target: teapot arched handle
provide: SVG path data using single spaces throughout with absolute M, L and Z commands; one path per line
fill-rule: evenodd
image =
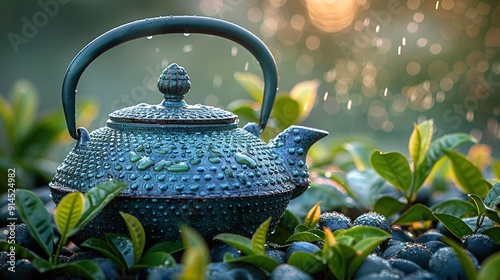
M 80 140 L 80 134 L 76 128 L 75 110 L 76 106 L 76 88 L 80 77 L 93 60 L 106 51 L 120 44 L 134 39 L 161 34 L 182 33 L 196 33 L 214 35 L 229 39 L 239 44 L 248 50 L 259 61 L 263 74 L 265 87 L 258 128 L 261 132 L 266 126 L 272 109 L 277 89 L 278 77 L 277 69 L 273 56 L 265 44 L 251 32 L 239 26 L 229 22 L 217 19 L 198 16 L 169 16 L 163 17 L 149 18 L 128 23 L 115 28 L 99 36 L 82 49 L 74 58 L 69 65 L 64 78 L 62 89 L 63 108 L 69 133 L 76 140 Z

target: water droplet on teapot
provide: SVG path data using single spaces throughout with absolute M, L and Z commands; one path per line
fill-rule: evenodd
M 257 168 L 257 164 L 255 160 L 248 156 L 244 154 L 240 153 L 235 153 L 235 158 L 236 162 L 241 163 L 239 164 L 244 164 L 253 169 Z
M 183 33 L 184 36 L 187 37 L 191 35 L 190 33 Z
M 147 36 L 146 38 L 149 40 L 150 40 L 154 37 L 152 36 Z
M 174 164 L 170 166 L 167 167 L 167 170 L 171 172 L 187 172 L 191 169 L 190 168 L 185 162 L 181 162 L 181 163 Z
M 137 169 L 143 171 L 141 170 L 145 170 L 149 168 L 155 164 L 155 161 L 148 157 L 144 157 L 138 161 Z

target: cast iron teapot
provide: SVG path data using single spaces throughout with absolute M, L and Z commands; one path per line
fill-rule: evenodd
M 312 144 L 329 133 L 324 131 L 293 125 L 267 144 L 259 139 L 259 134 L 266 126 L 275 97 L 278 77 L 275 63 L 271 53 L 261 40 L 243 28 L 223 20 L 194 16 L 171 16 L 140 20 L 120 26 L 105 33 L 90 43 L 78 53 L 69 66 L 63 82 L 62 97 L 66 121 L 70 135 L 77 140 L 76 145 L 58 168 L 50 186 L 54 201 L 57 205 L 63 196 L 74 191 L 87 192 L 91 187 L 109 180 L 120 180 L 128 183 L 128 188 L 121 193 L 91 222 L 71 239 L 77 244 L 91 237 L 103 238 L 105 233 L 126 233 L 126 227 L 119 215 L 118 210 L 134 215 L 144 225 L 149 245 L 162 241 L 174 241 L 179 239 L 178 226 L 183 223 L 191 224 L 207 241 L 219 233 L 227 232 L 250 236 L 263 221 L 272 216 L 271 230 L 277 225 L 290 200 L 304 192 L 309 184 L 308 168 L 305 162 L 306 153 Z M 158 79 L 158 88 L 164 95 L 164 100 L 158 105 L 139 104 L 110 113 L 106 126 L 89 133 L 85 128 L 75 128 L 75 100 L 77 83 L 86 67 L 102 53 L 124 42 L 137 38 L 169 33 L 199 33 L 215 35 L 232 40 L 242 45 L 256 57 L 262 68 L 265 85 L 263 102 L 259 124 L 251 123 L 242 128 L 238 128 L 238 117 L 232 113 L 218 108 L 202 105 L 188 105 L 182 98 L 190 89 L 190 82 L 185 70 L 176 64 L 172 64 L 166 68 Z

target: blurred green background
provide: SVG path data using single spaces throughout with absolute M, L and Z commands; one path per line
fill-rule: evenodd
M 376 141 L 383 150 L 407 152 L 407 141 L 415 122 L 433 118 L 437 129 L 435 137 L 447 133 L 462 132 L 469 133 L 492 148 L 493 155 L 498 158 L 500 153 L 500 5 L 497 0 L 480 1 L 452 0 L 431 1 L 333 0 L 222 0 L 166 1 L 153 0 L 133 1 L 61 0 L 19 1 L 0 1 L 0 94 L 8 96 L 15 82 L 22 78 L 30 81 L 39 93 L 40 115 L 47 110 L 61 110 L 60 89 L 66 68 L 78 51 L 99 35 L 121 24 L 148 17 L 175 15 L 202 15 L 228 20 L 252 31 L 268 45 L 276 59 L 280 76 L 280 90 L 289 91 L 297 83 L 308 80 L 319 80 L 318 97 L 310 116 L 302 124 L 327 130 L 331 133 L 330 138 L 361 135 Z M 199 103 L 225 107 L 233 100 L 250 97 L 234 78 L 235 72 L 248 72 L 261 75 L 259 65 L 245 49 L 228 40 L 204 35 L 173 34 L 135 40 L 116 47 L 102 55 L 87 68 L 78 85 L 78 101 L 89 99 L 99 104 L 99 113 L 88 129 L 92 130 L 104 125 L 108 114 L 117 109 L 143 102 L 160 103 L 161 95 L 155 90 L 155 81 L 164 66 L 175 61 L 185 68 L 192 80 L 192 91 L 186 98 L 188 103 Z M 58 149 L 52 157 L 60 163 L 72 144 Z

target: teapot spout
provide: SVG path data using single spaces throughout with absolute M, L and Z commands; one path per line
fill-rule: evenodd
M 315 142 L 328 135 L 328 131 L 300 126 L 291 126 L 281 133 L 269 142 L 269 145 L 273 148 L 284 163 L 285 168 L 288 169 L 288 172 L 291 176 L 291 180 L 295 187 L 292 197 L 293 198 L 297 197 L 305 191 L 309 185 L 309 176 L 308 167 L 306 163 L 306 156 L 309 149 Z

